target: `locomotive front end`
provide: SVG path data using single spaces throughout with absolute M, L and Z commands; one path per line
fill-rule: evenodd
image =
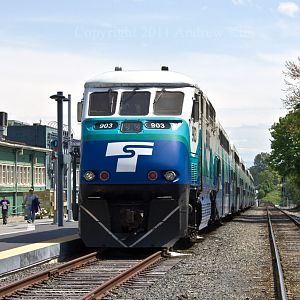
M 80 236 L 88 247 L 170 247 L 180 238 L 187 234 L 188 224 L 188 209 L 190 182 L 190 143 L 188 122 L 184 116 L 186 111 L 190 111 L 191 104 L 185 105 L 186 98 L 191 98 L 193 88 L 189 84 L 157 79 L 158 74 L 148 80 L 145 73 L 136 74 L 121 72 L 116 72 L 120 74 L 107 74 L 100 80 L 94 80 L 86 84 L 83 112 L 80 176 L 80 216 L 79 220 Z M 115 76 L 113 81 L 111 76 Z

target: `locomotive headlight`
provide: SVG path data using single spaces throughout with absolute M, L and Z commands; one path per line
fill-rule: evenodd
M 176 178 L 176 173 L 173 171 L 168 171 L 166 172 L 165 172 L 164 176 L 166 180 L 170 181 L 174 181 Z
M 95 174 L 91 171 L 86 171 L 83 176 L 84 177 L 86 181 L 91 181 L 95 178 Z

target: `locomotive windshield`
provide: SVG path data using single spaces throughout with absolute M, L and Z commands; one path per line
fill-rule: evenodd
M 115 113 L 117 97 L 117 92 L 113 92 L 110 91 L 106 92 L 95 92 L 90 95 L 89 100 L 89 115 L 92 116 L 107 116 L 112 115 Z
M 133 91 L 129 92 L 123 92 L 122 95 L 120 105 L 120 110 L 119 114 L 122 115 L 146 115 L 149 113 L 150 93 L 151 92 L 140 92 Z
M 89 97 L 88 116 L 111 116 L 118 112 L 120 116 L 145 116 L 149 114 L 151 93 L 150 91 L 139 91 L 136 89 L 129 91 L 123 91 L 120 95 L 120 104 L 116 110 L 118 96 L 118 92 L 110 90 L 103 92 L 92 92 Z M 154 115 L 182 115 L 184 92 L 167 91 L 163 89 L 156 92 L 154 96 L 153 105 L 153 111 Z
M 154 102 L 154 114 L 157 115 L 181 115 L 182 111 L 183 102 L 184 94 L 181 92 L 168 92 L 163 90 L 161 91 L 156 93 L 155 99 Z

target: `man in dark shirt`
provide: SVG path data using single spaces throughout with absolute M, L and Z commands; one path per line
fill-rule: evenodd
M 33 189 L 29 189 L 29 193 L 25 198 L 23 203 L 23 207 L 24 205 L 26 211 L 27 221 L 29 223 L 34 223 L 35 219 L 35 215 L 37 211 L 38 212 L 40 208 L 40 203 L 37 196 L 33 193 Z
M 9 200 L 5 198 L 7 197 L 5 196 L 3 196 L 3 198 L 0 202 L 0 204 L 2 208 L 2 212 L 3 224 L 5 225 L 7 224 L 8 212 L 8 208 L 10 204 Z

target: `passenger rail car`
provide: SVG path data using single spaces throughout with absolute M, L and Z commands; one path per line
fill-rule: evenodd
M 253 180 L 236 150 L 230 143 L 225 131 L 217 121 L 215 111 L 211 103 L 194 81 L 184 75 L 170 71 L 165 67 L 160 71 L 123 71 L 118 68 L 113 72 L 107 72 L 86 82 L 83 101 L 79 105 L 79 113 L 82 123 L 82 138 L 80 172 L 79 220 L 80 236 L 88 247 L 171 247 L 178 239 L 188 236 L 190 229 L 200 229 L 223 217 L 253 204 L 254 200 L 254 189 Z

